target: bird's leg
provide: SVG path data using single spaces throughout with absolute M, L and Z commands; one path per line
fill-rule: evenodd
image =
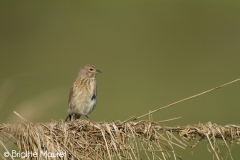
M 71 117 L 71 121 L 75 121 L 75 117 L 76 118 L 74 113 L 73 115 L 72 113 Z

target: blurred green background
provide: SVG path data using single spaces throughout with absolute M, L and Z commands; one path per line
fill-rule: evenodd
M 86 64 L 93 64 L 103 72 L 97 76 L 98 92 L 98 102 L 97 106 L 90 116 L 93 121 L 101 121 L 124 120 L 132 116 L 139 116 L 149 111 L 236 79 L 240 77 L 240 1 L 184 1 L 171 0 L 167 1 L 155 0 L 87 1 L 0 1 L 0 8 L 0 108 L 0 123 L 16 123 L 22 120 L 12 112 L 15 111 L 28 120 L 35 122 L 48 122 L 52 120 L 63 120 L 67 117 L 68 97 L 70 87 L 75 78 L 80 67 Z M 240 81 L 221 89 L 187 101 L 158 112 L 153 115 L 154 120 L 158 121 L 181 116 L 182 119 L 162 124 L 169 126 L 211 122 L 219 124 L 239 124 L 240 100 L 239 96 L 240 88 Z M 212 159 L 212 154 L 207 151 L 207 143 L 203 143 L 191 150 L 179 150 L 179 154 L 185 159 L 204 159 Z M 235 145 L 232 151 L 233 157 L 240 157 L 240 147 Z

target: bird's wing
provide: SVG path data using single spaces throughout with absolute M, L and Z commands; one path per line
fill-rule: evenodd
M 72 99 L 74 95 L 73 94 L 73 84 L 70 90 L 69 97 L 69 99 L 68 104 L 70 109 L 72 109 L 73 105 L 72 107 L 71 99 Z
M 93 92 L 93 94 L 91 98 L 91 100 L 98 98 L 97 97 L 97 90 L 96 83 L 93 85 L 95 85 L 94 88 L 95 88 Z

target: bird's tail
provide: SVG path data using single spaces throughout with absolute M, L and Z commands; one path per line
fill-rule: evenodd
M 68 115 L 65 120 L 65 122 L 70 122 L 71 120 L 71 115 Z

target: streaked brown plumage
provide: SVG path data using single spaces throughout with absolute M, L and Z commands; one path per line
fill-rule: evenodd
M 92 112 L 96 105 L 97 99 L 97 91 L 96 78 L 95 78 L 97 73 L 101 73 L 102 72 L 95 67 L 96 66 L 90 65 L 86 65 L 83 67 L 79 69 L 78 75 L 72 86 L 70 90 L 68 106 L 69 106 L 68 111 L 68 116 L 65 121 L 75 121 L 73 120 L 78 119 L 82 116 L 86 116 L 88 119 L 88 115 Z

